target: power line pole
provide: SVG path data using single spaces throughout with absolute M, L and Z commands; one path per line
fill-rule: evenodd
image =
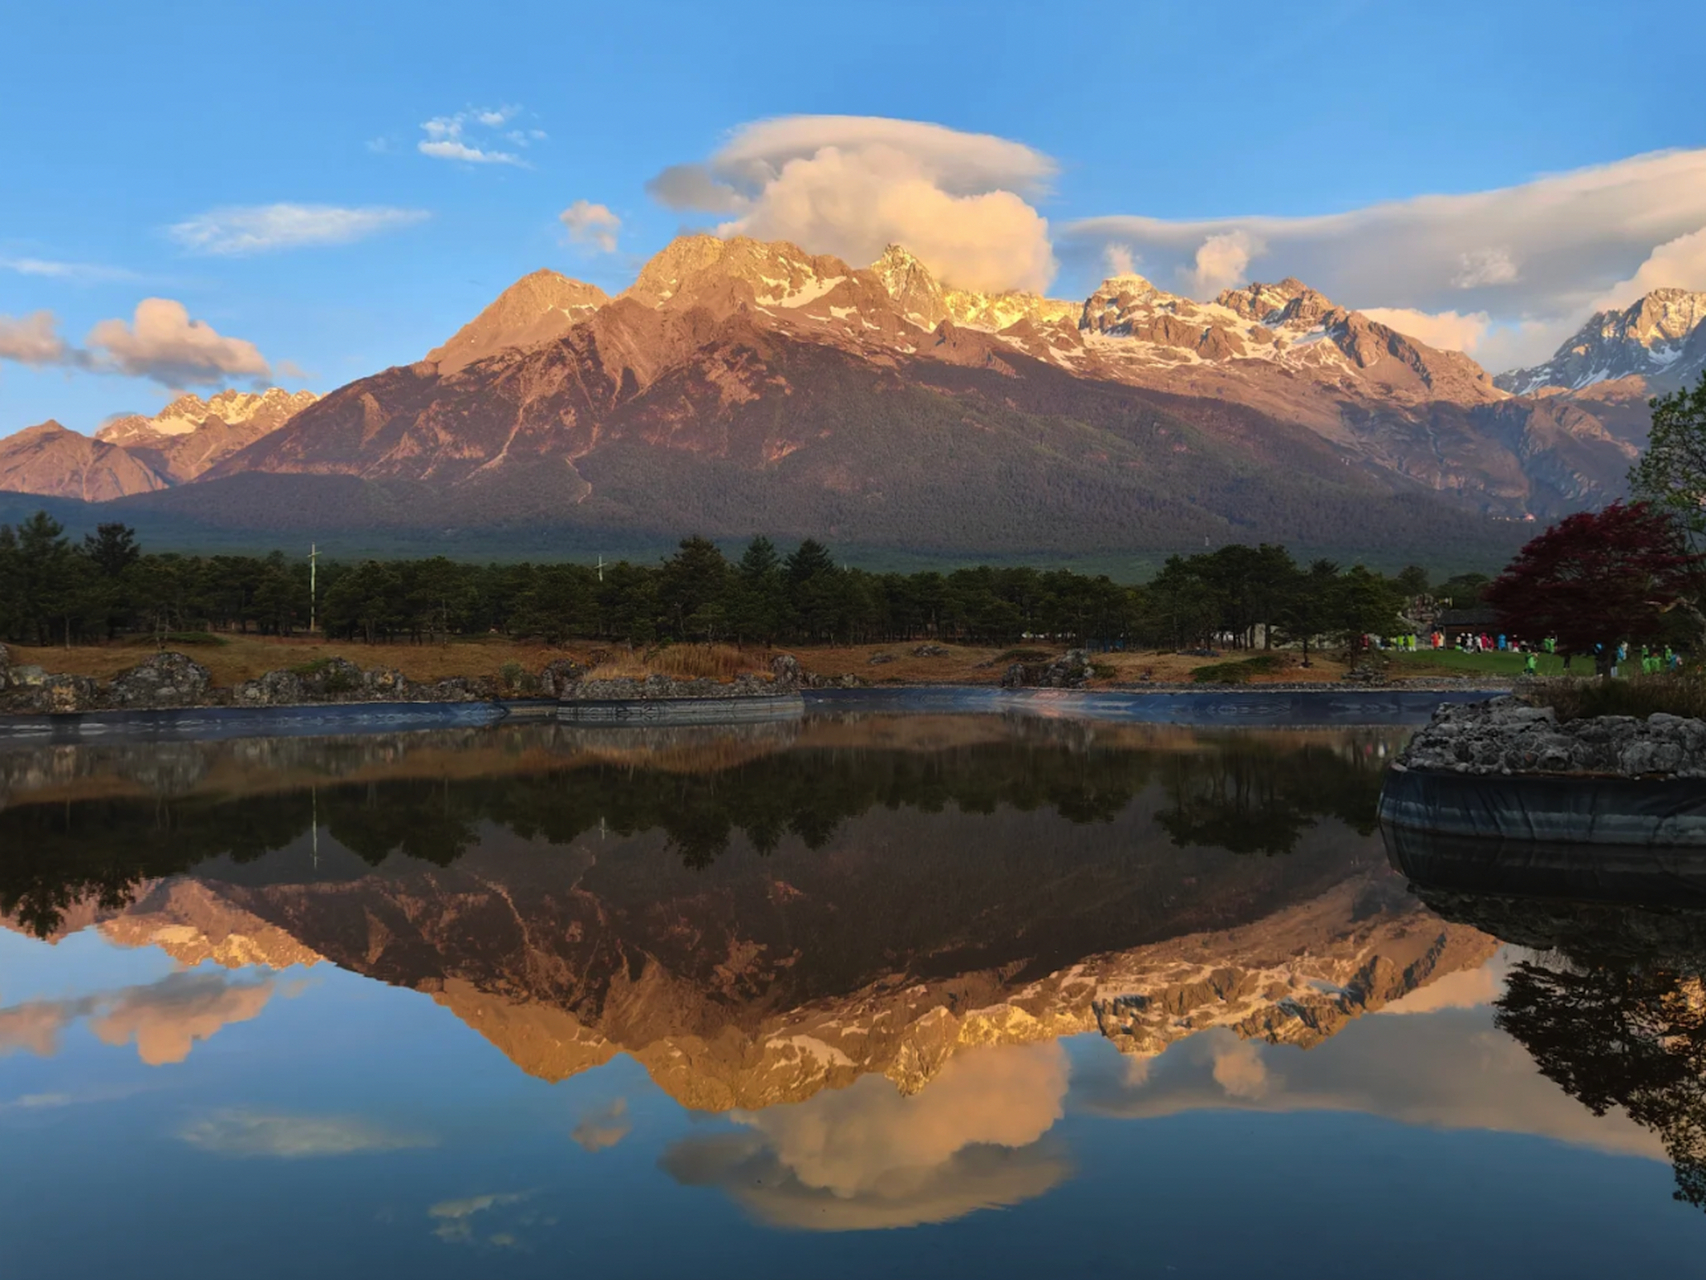
M 317 629 L 317 545 L 311 543 L 310 564 L 311 589 L 310 594 L 310 633 Z

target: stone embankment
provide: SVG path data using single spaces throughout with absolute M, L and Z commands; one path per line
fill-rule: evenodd
M 432 682 L 416 682 L 394 669 L 365 669 L 343 657 L 321 659 L 295 668 L 275 670 L 230 688 L 214 685 L 209 669 L 181 652 L 162 652 L 106 680 L 79 675 L 49 673 L 37 666 L 12 665 L 6 648 L 0 645 L 0 712 L 31 714 L 113 710 L 146 710 L 217 706 L 252 708 L 354 703 L 449 703 L 490 701 L 505 697 L 545 697 L 568 701 L 654 700 L 757 697 L 795 692 L 810 680 L 791 656 L 777 657 L 770 677 L 745 673 L 729 684 L 707 679 L 681 679 L 655 674 L 640 678 L 602 679 L 568 658 L 551 662 L 536 676 L 526 673 L 502 682 L 492 677 L 452 677 Z
M 1706 848 L 1706 722 L 1664 714 L 1646 717 L 1604 716 L 1560 723 L 1554 710 L 1504 696 L 1487 702 L 1441 707 L 1394 764 L 1380 794 L 1379 815 L 1390 839 L 1446 837 L 1536 846 L 1617 846 L 1587 855 L 1596 873 L 1612 874 L 1635 854 L 1645 858 L 1652 851 Z
M 1428 770 L 1476 775 L 1587 775 L 1638 778 L 1706 778 L 1706 722 L 1660 713 L 1642 719 L 1626 716 L 1605 716 L 1560 723 L 1553 708 L 1532 706 L 1510 695 L 1485 702 L 1443 706 L 1410 743 L 1393 768 L 1400 770 Z

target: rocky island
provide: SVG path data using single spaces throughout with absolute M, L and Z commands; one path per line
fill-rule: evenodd
M 1595 716 L 1561 721 L 1555 709 L 1505 695 L 1483 702 L 1442 706 L 1391 767 L 1380 801 L 1380 821 L 1389 827 L 1444 835 L 1569 844 L 1655 846 L 1706 846 L 1706 721 L 1669 714 Z

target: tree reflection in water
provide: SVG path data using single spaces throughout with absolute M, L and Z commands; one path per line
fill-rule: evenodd
M 646 731 L 629 729 L 624 763 L 607 744 L 588 752 L 582 739 L 545 727 L 381 736 L 370 739 L 274 740 L 94 748 L 55 748 L 51 761 L 7 756 L 8 804 L 0 810 L 0 912 L 43 936 L 54 931 L 72 904 L 94 900 L 107 910 L 123 908 L 141 882 L 181 873 L 213 857 L 246 864 L 302 838 L 316 827 L 373 867 L 397 853 L 446 867 L 477 845 L 488 824 L 559 846 L 593 830 L 626 835 L 660 829 L 687 867 L 709 867 L 739 834 L 764 855 L 791 837 L 810 849 L 822 848 L 845 823 L 874 808 L 979 814 L 1050 809 L 1072 824 L 1112 823 L 1158 780 L 1166 802 L 1155 818 L 1176 846 L 1287 853 L 1320 817 L 1333 815 L 1365 835 L 1373 829 L 1382 757 L 1403 731 L 1272 734 L 1116 728 L 1079 723 L 940 717 L 931 723 L 948 745 L 927 749 L 887 745 L 898 717 L 875 717 L 870 723 L 830 725 L 838 745 L 819 746 L 811 724 L 795 739 L 755 744 L 701 743 L 703 758 L 636 751 Z M 291 783 L 229 787 L 216 782 L 234 764 L 274 759 L 289 765 Z M 435 747 L 463 769 L 422 778 L 416 755 Z M 120 782 L 130 791 L 118 798 L 98 793 Z M 12 778 L 47 778 L 36 791 Z
M 1541 1072 L 1599 1116 L 1616 1106 L 1660 1135 L 1675 1171 L 1678 1198 L 1706 1210 L 1706 1005 L 1698 962 L 1683 970 L 1666 964 L 1608 965 L 1585 957 L 1566 967 L 1525 961 L 1510 974 L 1506 992 L 1496 1003 L 1496 1025 L 1519 1041 L 1532 1053 Z
M 1495 1001 L 1495 1024 L 1524 1046 L 1544 1074 L 1598 1116 L 1617 1107 L 1659 1136 L 1674 1167 L 1677 1199 L 1706 1210 L 1706 856 L 1706 851 L 1620 848 L 1555 849 L 1386 832 L 1389 854 L 1427 905 L 1445 918 L 1475 926 L 1529 953 L 1509 974 L 1505 993 Z

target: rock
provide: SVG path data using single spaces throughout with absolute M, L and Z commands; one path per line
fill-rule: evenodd
M 853 673 L 847 673 L 837 676 L 829 676 L 806 672 L 801 677 L 801 687 L 816 689 L 831 688 L 857 688 L 866 686 L 867 682 Z
M 1088 651 L 1073 648 L 1058 658 L 1046 663 L 1012 663 L 1004 672 L 1000 682 L 1002 688 L 1036 687 L 1053 688 L 1083 688 L 1093 675 L 1093 668 Z
M 933 643 L 926 643 L 915 647 L 912 651 L 913 655 L 919 657 L 935 657 L 946 656 L 949 651 L 946 647 Z
M 4 691 L 9 686 L 10 676 L 10 655 L 6 645 L 0 644 L 0 691 Z
M 773 687 L 778 692 L 792 691 L 798 689 L 804 681 L 805 675 L 797 659 L 792 654 L 780 654 L 772 660 Z
M 1093 675 L 1093 668 L 1089 653 L 1081 649 L 1072 649 L 1048 665 L 1043 674 L 1041 682 L 1043 687 L 1060 688 L 1080 688 L 1085 686 Z
M 335 701 L 348 700 L 348 696 L 362 690 L 364 686 L 364 672 L 356 663 L 341 657 L 332 657 L 314 662 L 296 672 L 301 676 L 305 697 L 312 701 Z
M 238 685 L 233 692 L 233 704 L 252 707 L 296 705 L 310 700 L 302 677 L 292 670 L 275 670 Z
M 895 662 L 897 658 L 895 654 L 884 652 L 879 652 L 870 656 L 868 660 L 868 665 L 881 665 Z
M 560 701 L 645 701 L 696 698 L 726 698 L 771 696 L 792 691 L 794 687 L 747 672 L 728 684 L 710 678 L 680 679 L 653 672 L 644 678 L 583 678 L 560 688 L 558 695 Z
M 416 700 L 435 702 L 493 701 L 498 695 L 496 680 L 486 677 L 449 677 L 426 686 L 411 686 Z
M 384 701 L 408 700 L 412 685 L 398 669 L 374 669 L 360 672 L 360 687 L 362 695 L 367 698 Z
M 113 677 L 106 691 L 106 700 L 116 708 L 168 708 L 200 705 L 207 702 L 212 679 L 209 670 L 182 653 L 162 652 Z
M 565 658 L 553 660 L 544 667 L 539 676 L 540 693 L 546 697 L 559 697 L 562 690 L 584 678 L 588 670 L 576 660 Z
M 91 677 L 65 674 L 48 674 L 38 667 L 28 665 L 11 669 L 11 686 L 0 698 L 0 709 L 19 713 L 66 713 L 90 710 L 99 706 L 102 700 L 99 682 Z
M 1441 706 L 1428 726 L 1416 735 L 1397 762 L 1405 768 L 1477 774 L 1600 774 L 1649 777 L 1706 777 L 1706 722 L 1663 714 L 1642 720 L 1627 716 L 1606 716 L 1559 724 L 1553 708 L 1531 706 L 1507 695 L 1480 703 Z

